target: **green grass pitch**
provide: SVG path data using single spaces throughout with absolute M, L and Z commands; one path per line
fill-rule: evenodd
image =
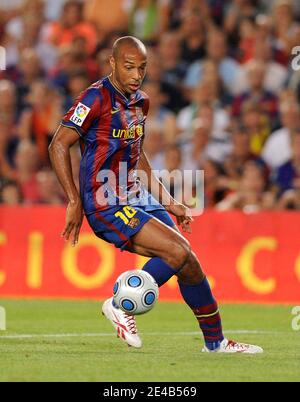
M 0 381 L 65 381 L 130 382 L 139 381 L 154 382 L 185 381 L 189 382 L 232 381 L 300 381 L 300 333 L 292 330 L 292 306 L 230 305 L 221 306 L 224 327 L 227 337 L 260 345 L 265 349 L 265 354 L 256 356 L 236 355 L 209 355 L 201 353 L 203 341 L 195 320 L 188 308 L 184 304 L 170 303 L 159 303 L 152 312 L 138 318 L 138 324 L 144 344 L 143 348 L 139 350 L 129 348 L 117 338 L 111 325 L 99 312 L 101 304 L 89 301 L 17 301 L 0 299 L 0 305 L 6 309 L 7 319 L 7 331 L 0 331 Z

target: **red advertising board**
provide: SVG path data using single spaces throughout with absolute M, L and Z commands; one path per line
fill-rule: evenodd
M 29 207 L 18 208 L 0 207 L 0 297 L 61 298 L 85 298 L 102 299 L 111 295 L 114 280 L 122 271 L 142 267 L 145 259 L 126 252 L 122 253 L 96 237 L 85 222 L 82 229 L 79 245 L 74 249 L 60 237 L 65 218 L 65 208 Z M 195 219 L 193 234 L 188 237 L 210 280 L 217 298 L 223 302 L 300 303 L 300 213 L 266 213 L 246 215 L 239 212 L 221 213 L 209 211 L 202 216 Z M 160 291 L 160 300 L 179 300 L 180 296 L 177 287 L 176 278 L 172 278 Z

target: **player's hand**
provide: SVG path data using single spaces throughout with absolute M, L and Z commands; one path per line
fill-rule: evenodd
M 66 218 L 66 224 L 64 230 L 61 235 L 67 242 L 71 237 L 72 246 L 75 247 L 78 242 L 80 230 L 82 225 L 83 219 L 83 209 L 82 204 L 80 200 L 79 200 L 75 202 L 69 202 L 67 209 Z
M 171 204 L 171 205 L 167 207 L 168 212 L 175 216 L 177 220 L 178 225 L 182 228 L 184 232 L 191 234 L 192 233 L 191 224 L 193 221 L 191 210 L 182 204 L 176 202 Z

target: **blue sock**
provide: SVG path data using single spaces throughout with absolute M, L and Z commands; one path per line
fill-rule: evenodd
M 221 320 L 217 303 L 212 294 L 208 280 L 206 279 L 198 285 L 188 285 L 184 284 L 179 281 L 179 285 L 181 293 L 185 301 L 193 311 L 199 323 L 199 325 L 203 333 L 206 345 L 208 349 L 213 350 L 219 348 L 221 343 L 224 339 Z M 155 279 L 159 287 L 166 283 L 170 278 L 176 274 L 176 271 L 173 269 L 161 259 L 156 257 L 147 262 L 143 268 L 147 272 Z
M 176 271 L 173 269 L 167 264 L 162 260 L 160 258 L 156 257 L 147 262 L 143 268 L 143 270 L 147 272 L 154 278 L 158 285 L 160 287 L 165 284 L 168 280 L 176 274 Z
M 224 339 L 222 328 L 222 324 L 217 303 L 212 294 L 208 280 L 205 278 L 199 285 L 186 285 L 179 281 L 179 285 L 181 293 L 185 301 L 193 311 L 197 319 L 204 336 L 206 347 L 211 350 L 215 350 L 219 348 L 221 343 Z

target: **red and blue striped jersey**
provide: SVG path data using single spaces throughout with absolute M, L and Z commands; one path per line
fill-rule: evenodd
M 137 167 L 141 152 L 144 133 L 145 122 L 149 107 L 149 98 L 144 92 L 140 91 L 128 98 L 113 85 L 108 76 L 92 85 L 79 96 L 72 107 L 63 118 L 62 125 L 76 130 L 80 137 L 80 143 L 82 155 L 80 170 L 80 193 L 86 215 L 107 209 L 114 205 L 124 204 L 124 199 L 131 195 L 136 195 L 139 191 L 140 185 L 137 177 Z

